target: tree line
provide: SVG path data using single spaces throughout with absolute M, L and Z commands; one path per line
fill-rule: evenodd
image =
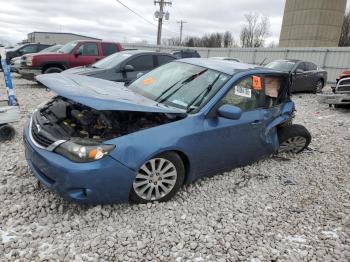
M 250 47 L 264 47 L 266 40 L 270 33 L 270 25 L 269 18 L 261 15 L 257 13 L 250 13 L 245 15 L 245 23 L 241 29 L 239 43 L 236 42 L 236 40 L 230 31 L 222 32 L 217 32 L 205 35 L 201 37 L 191 36 L 186 37 L 181 44 L 179 38 L 172 38 L 163 40 L 163 45 L 177 46 L 181 45 L 191 47 L 224 48 L 236 47 L 240 46 L 249 48 Z

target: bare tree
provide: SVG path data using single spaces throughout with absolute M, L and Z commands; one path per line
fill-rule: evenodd
M 178 37 L 174 37 L 172 38 L 164 39 L 162 40 L 162 44 L 166 46 L 179 46 L 181 45 L 180 40 Z
M 343 26 L 342 27 L 341 36 L 339 42 L 339 46 L 343 47 L 346 46 L 350 46 L 350 9 L 346 14 L 344 18 Z
M 245 15 L 246 23 L 242 28 L 241 31 L 240 38 L 242 47 L 263 47 L 267 36 L 269 35 L 270 31 L 270 25 L 269 18 L 256 13 L 250 13 Z
M 234 44 L 234 39 L 231 32 L 227 31 L 226 31 L 223 36 L 223 47 L 228 48 L 233 46 Z

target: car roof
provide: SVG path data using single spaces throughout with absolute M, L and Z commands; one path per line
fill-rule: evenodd
M 142 53 L 151 54 L 157 54 L 166 55 L 173 56 L 172 54 L 164 52 L 159 52 L 147 50 L 123 50 L 125 51 L 121 51 L 120 53 L 131 54 L 144 54 Z
M 176 60 L 178 61 L 195 65 L 207 68 L 225 73 L 231 75 L 235 74 L 238 71 L 243 71 L 262 68 L 262 67 L 256 65 L 243 63 L 224 60 L 205 58 L 188 58 L 184 59 Z
M 302 60 L 294 59 L 278 59 L 280 60 L 271 61 L 274 62 L 294 62 L 295 63 L 302 62 Z M 305 60 L 304 62 L 306 62 Z

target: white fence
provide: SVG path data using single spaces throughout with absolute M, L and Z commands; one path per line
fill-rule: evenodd
M 246 63 L 259 64 L 265 64 L 277 59 L 299 59 L 313 62 L 328 72 L 328 83 L 335 83 L 335 79 L 345 70 L 350 68 L 350 48 L 187 48 L 197 50 L 201 56 L 205 58 L 210 57 L 228 57 L 237 58 Z M 157 50 L 167 52 L 188 47 L 162 46 L 139 44 L 124 43 L 123 47 L 129 49 Z

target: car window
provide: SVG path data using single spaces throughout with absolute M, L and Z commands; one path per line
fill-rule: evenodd
M 301 63 L 297 66 L 296 70 L 299 70 L 306 71 L 306 67 L 304 62 L 302 63 Z
M 24 54 L 33 53 L 37 51 L 37 46 L 35 45 L 29 45 L 27 46 L 26 46 L 20 49 L 21 53 Z
M 157 56 L 158 62 L 158 66 L 168 63 L 174 60 L 175 60 L 175 58 L 167 55 L 159 55 Z
M 39 45 L 38 47 L 38 51 L 44 50 L 45 49 L 52 46 L 48 45 Z
M 81 53 L 82 56 L 96 56 L 98 55 L 98 51 L 97 44 L 95 43 L 87 43 L 83 44 L 79 47 L 77 52 L 80 53 Z
M 306 71 L 312 71 L 317 70 L 317 65 L 316 65 L 313 63 L 309 62 L 304 64 L 306 64 Z
M 150 70 L 154 68 L 153 57 L 152 55 L 142 55 L 133 59 L 128 62 L 128 64 L 133 66 L 136 72 L 137 71 L 145 71 Z
M 118 50 L 117 51 L 117 46 L 115 44 L 111 43 L 102 43 L 102 48 L 103 54 L 104 56 L 108 56 L 112 54 L 117 52 Z
M 262 108 L 269 108 L 275 106 L 285 99 L 285 97 L 281 97 L 282 92 L 280 91 L 285 90 L 282 86 L 285 82 L 282 78 L 273 76 L 250 76 L 243 79 L 233 86 L 229 91 L 224 97 L 221 102 L 221 104 L 227 104 L 239 107 L 244 111 L 251 111 L 255 109 Z

